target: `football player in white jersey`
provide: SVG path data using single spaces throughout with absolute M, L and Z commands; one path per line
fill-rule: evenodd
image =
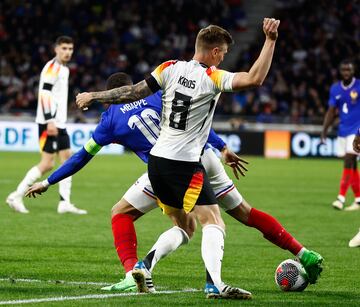
M 39 178 L 54 167 L 57 153 L 62 164 L 71 156 L 69 137 L 66 130 L 68 95 L 68 89 L 69 69 L 66 65 L 70 60 L 72 56 L 74 47 L 73 38 L 66 36 L 59 36 L 55 43 L 55 58 L 46 63 L 42 71 L 40 76 L 36 122 L 39 126 L 39 140 L 41 155 L 41 159 L 39 163 L 31 168 L 20 183 L 15 191 L 9 194 L 6 200 L 7 204 L 16 211 L 22 213 L 29 213 L 23 202 L 23 198 L 28 188 Z M 70 202 L 71 186 L 71 176 L 59 182 L 59 188 L 60 200 L 57 209 L 58 213 L 63 213 L 86 214 L 87 210 L 78 209 Z
M 175 225 L 187 231 L 189 220 L 186 214 L 193 210 L 203 228 L 202 247 L 202 256 L 207 270 L 213 282 L 213 287 L 206 292 L 208 297 L 247 299 L 251 298 L 251 293 L 245 290 L 229 286 L 223 283 L 221 277 L 221 261 L 223 256 L 224 234 L 224 224 L 221 218 L 215 195 L 210 186 L 207 175 L 199 159 L 209 133 L 215 106 L 221 92 L 228 91 L 237 91 L 261 85 L 265 78 L 270 67 L 278 33 L 279 20 L 265 18 L 263 24 L 266 39 L 259 57 L 249 72 L 230 73 L 216 68 L 222 61 L 232 41 L 231 35 L 224 29 L 212 25 L 199 31 L 196 41 L 194 58 L 190 61 L 168 61 L 158 66 L 149 78 L 133 86 L 126 86 L 108 91 L 78 94 L 77 103 L 80 108 L 88 107 L 94 99 L 103 102 L 121 103 L 143 98 L 159 89 L 163 89 L 163 106 L 160 137 L 150 153 L 148 168 L 149 179 L 156 195 L 158 204 L 173 221 Z M 134 267 L 133 276 L 137 283 L 140 292 L 148 292 L 147 283 L 151 283 L 151 276 L 144 262 L 140 262 Z

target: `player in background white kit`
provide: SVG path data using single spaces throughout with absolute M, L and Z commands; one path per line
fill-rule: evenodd
M 7 204 L 16 211 L 22 213 L 29 213 L 23 202 L 23 198 L 28 188 L 44 174 L 54 168 L 56 155 L 57 153 L 62 164 L 71 156 L 69 137 L 66 130 L 68 95 L 69 68 L 66 65 L 70 60 L 73 53 L 74 44 L 72 38 L 65 36 L 59 36 L 55 43 L 55 58 L 49 61 L 43 68 L 40 76 L 36 122 L 39 126 L 39 142 L 41 154 L 41 161 L 29 170 L 14 192 L 10 193 L 6 200 Z M 59 214 L 63 213 L 86 214 L 87 210 L 78 209 L 70 202 L 71 186 L 71 176 L 59 182 L 59 189 L 60 199 L 57 210 Z

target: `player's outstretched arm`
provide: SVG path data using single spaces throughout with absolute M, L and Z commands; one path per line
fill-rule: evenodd
M 104 103 L 119 104 L 128 102 L 132 102 L 146 97 L 152 94 L 152 92 L 145 80 L 144 80 L 134 85 L 129 85 L 120 87 L 105 91 L 97 92 L 87 92 L 81 93 L 76 96 L 76 103 L 78 107 L 82 109 L 88 107 L 92 102 L 97 101 Z
M 327 133 L 329 128 L 332 124 L 335 118 L 336 114 L 336 107 L 332 106 L 330 106 L 325 115 L 323 125 L 321 136 L 321 143 L 325 143 L 326 137 L 327 137 Z
M 103 147 L 99 145 L 91 138 L 86 144 L 85 146 L 72 156 L 63 164 L 56 170 L 45 180 L 41 182 L 36 183 L 27 190 L 25 196 L 32 197 L 36 198 L 36 194 L 40 195 L 47 190 L 49 186 L 55 184 L 64 179 L 74 174 L 83 168 L 95 155 L 95 154 Z
M 263 30 L 265 34 L 266 38 L 263 47 L 259 56 L 249 71 L 250 72 L 239 72 L 235 74 L 232 84 L 233 91 L 237 91 L 259 86 L 262 84 L 266 77 L 270 68 L 272 61 L 276 40 L 278 36 L 278 28 L 281 20 L 276 20 L 273 18 L 264 18 L 263 23 Z

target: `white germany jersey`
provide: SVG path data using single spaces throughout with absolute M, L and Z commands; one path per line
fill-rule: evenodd
M 165 62 L 157 67 L 152 73 L 159 86 L 163 90 L 162 103 L 162 114 L 160 135 L 155 145 L 150 152 L 152 155 L 174 160 L 187 161 L 199 161 L 202 150 L 208 138 L 210 130 L 215 107 L 221 93 L 225 91 L 232 91 L 232 82 L 235 74 L 212 67 L 208 68 L 197 61 L 192 60 L 188 62 L 182 61 L 171 61 Z
M 61 64 L 55 59 L 53 59 L 46 64 L 42 70 L 40 77 L 38 96 L 38 100 L 36 122 L 40 124 L 45 124 L 53 120 L 58 128 L 64 129 L 67 119 L 68 90 L 69 68 Z

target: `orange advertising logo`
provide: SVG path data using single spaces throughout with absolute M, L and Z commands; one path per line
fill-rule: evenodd
M 265 157 L 268 158 L 286 158 L 286 159 L 290 157 L 290 136 L 291 136 L 289 131 L 266 131 L 265 134 Z

